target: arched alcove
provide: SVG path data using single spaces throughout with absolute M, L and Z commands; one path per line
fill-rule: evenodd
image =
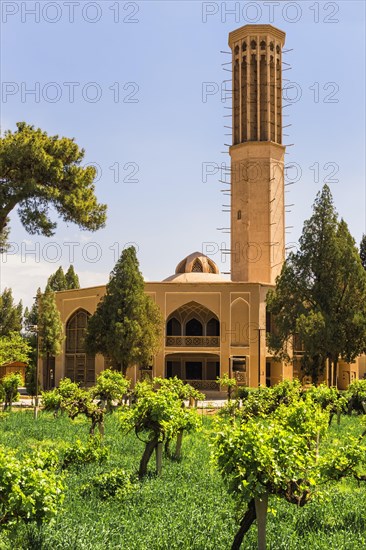
M 85 343 L 85 339 L 88 321 L 90 313 L 83 309 L 79 309 L 71 315 L 66 324 L 65 361 L 65 376 L 71 379 L 72 381 L 77 382 L 84 386 L 93 384 L 95 381 L 95 356 L 86 353 Z
M 248 302 L 241 298 L 237 298 L 231 305 L 231 325 L 230 329 L 231 339 L 231 346 L 249 346 L 249 332 L 250 312 L 250 308 Z

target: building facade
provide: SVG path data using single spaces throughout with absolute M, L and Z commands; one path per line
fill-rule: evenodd
M 232 114 L 233 140 L 230 148 L 231 166 L 230 190 L 231 200 L 231 280 L 221 275 L 213 260 L 197 251 L 179 262 L 173 275 L 160 282 L 146 282 L 145 291 L 160 307 L 165 323 L 164 337 L 158 353 L 144 370 L 153 375 L 163 377 L 178 376 L 206 393 L 219 392 L 216 378 L 226 373 L 237 378 L 239 383 L 247 386 L 271 385 L 300 374 L 293 365 L 276 362 L 266 348 L 266 332 L 270 331 L 270 319 L 266 312 L 266 293 L 273 287 L 285 259 L 284 148 L 282 141 L 282 51 L 285 41 L 285 33 L 270 25 L 247 25 L 229 33 L 229 43 L 232 53 Z M 62 354 L 55 358 L 49 369 L 43 369 L 43 383 L 45 387 L 57 385 L 62 377 L 68 377 L 84 385 L 93 385 L 97 374 L 106 367 L 103 356 L 89 356 L 85 351 L 84 338 L 89 316 L 95 312 L 98 303 L 105 293 L 105 285 L 88 288 L 59 292 L 56 296 L 66 335 Z M 340 387 L 345 386 L 358 375 L 358 363 L 350 365 L 340 364 Z M 128 370 L 127 375 L 134 381 L 146 374 L 136 366 Z

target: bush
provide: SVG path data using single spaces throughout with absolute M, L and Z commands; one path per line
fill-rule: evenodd
M 7 375 L 1 380 L 0 384 L 2 385 L 3 391 L 4 410 L 11 409 L 13 401 L 18 400 L 20 397 L 18 393 L 18 389 L 23 383 L 23 379 L 20 373 L 13 373 Z
M 56 515 L 59 505 L 63 499 L 63 491 L 62 476 L 56 471 L 57 455 L 52 451 L 43 451 L 33 455 L 28 455 L 19 460 L 16 456 L 15 452 L 0 445 L 0 527 L 14 524 L 19 521 L 30 522 L 35 521 L 38 525 Z
M 93 462 L 100 463 L 108 459 L 109 453 L 106 447 L 102 446 L 98 437 L 94 437 L 89 439 L 85 446 L 79 439 L 72 445 L 70 445 L 65 448 L 61 462 L 62 464 L 62 468 L 66 468 L 72 465 L 81 465 Z
M 116 468 L 111 471 L 103 473 L 94 477 L 83 489 L 85 495 L 93 491 L 99 498 L 104 499 L 115 497 L 119 499 L 124 499 L 137 489 L 137 484 L 132 481 L 131 475 L 121 468 Z
M 356 380 L 349 385 L 347 390 L 345 393 L 345 397 L 347 401 L 348 405 L 347 406 L 349 414 L 353 411 L 359 414 L 364 414 L 365 412 L 363 405 L 364 401 L 366 404 L 366 380 Z

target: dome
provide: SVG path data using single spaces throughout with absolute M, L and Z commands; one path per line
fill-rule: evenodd
M 182 260 L 177 266 L 175 271 L 175 275 L 169 277 L 164 281 L 185 282 L 221 282 L 226 280 L 220 273 L 219 269 L 215 262 L 200 252 L 194 252 Z
M 199 252 L 194 252 L 181 261 L 177 266 L 175 272 L 176 274 L 181 273 L 205 273 L 220 274 L 219 270 L 216 264 L 211 259 Z

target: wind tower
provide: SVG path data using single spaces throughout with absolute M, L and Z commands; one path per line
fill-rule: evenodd
M 229 33 L 229 45 L 232 51 L 232 127 L 233 141 L 229 151 L 231 158 L 231 277 L 233 281 L 274 284 L 276 276 L 280 273 L 285 257 L 284 184 L 284 160 L 285 148 L 282 143 L 282 50 L 285 40 L 285 33 L 271 25 L 247 25 Z

